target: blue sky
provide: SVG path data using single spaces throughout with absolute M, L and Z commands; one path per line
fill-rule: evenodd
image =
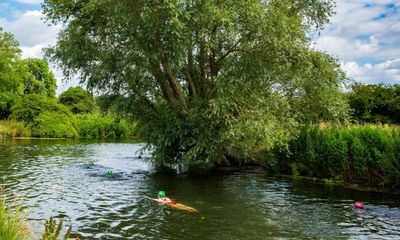
M 337 5 L 335 9 L 336 15 L 332 18 L 330 23 L 320 35 L 314 36 L 313 47 L 322 51 L 326 51 L 340 60 L 342 68 L 353 80 L 364 83 L 373 83 L 400 84 L 400 0 L 337 0 Z M 20 43 L 23 52 L 22 57 L 42 57 L 42 47 L 54 44 L 57 34 L 61 27 L 55 26 L 50 27 L 43 23 L 40 11 L 40 4 L 43 0 L 0 0 L 0 26 L 7 31 L 12 32 Z M 59 85 L 58 93 L 73 85 L 77 82 L 61 83 L 62 73 L 54 69 Z

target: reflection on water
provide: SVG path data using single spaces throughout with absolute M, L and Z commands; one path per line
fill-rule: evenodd
M 400 222 L 399 197 L 390 195 L 361 193 L 336 187 L 267 177 L 262 174 L 249 172 L 221 173 L 204 176 L 191 177 L 155 173 L 149 164 L 135 152 L 141 148 L 141 144 L 123 143 L 111 143 L 65 140 L 22 140 L 4 141 L 0 142 L 0 176 L 8 191 L 24 196 L 26 206 L 29 210 L 29 221 L 37 225 L 50 216 L 60 217 L 73 224 L 74 233 L 82 239 L 288 239 L 350 239 L 400 239 Z M 180 202 L 194 207 L 199 210 L 198 214 L 188 213 L 161 207 L 143 197 L 154 196 L 161 189 L 166 191 L 169 196 Z M 352 206 L 354 200 L 363 200 L 367 206 L 365 210 L 354 210 Z M 107 175 L 108 169 L 112 169 L 113 176 Z

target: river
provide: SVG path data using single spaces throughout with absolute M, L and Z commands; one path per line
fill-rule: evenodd
M 0 140 L 0 184 L 6 187 L 6 191 L 22 198 L 24 207 L 28 212 L 28 220 L 35 232 L 42 230 L 44 220 L 51 216 L 64 219 L 67 224 L 72 224 L 74 235 L 82 239 L 262 239 L 400 239 L 400 197 L 395 195 L 359 192 L 330 185 L 268 177 L 261 171 L 214 172 L 208 175 L 192 176 L 156 173 L 146 159 L 146 155 L 140 156 L 138 151 L 143 145 L 129 142 L 109 142 L 74 140 Z M 165 190 L 168 196 L 177 201 L 196 208 L 199 213 L 191 213 L 161 206 L 143 197 L 148 196 L 156 197 L 158 190 Z M 357 210 L 352 207 L 355 200 L 364 201 L 366 210 Z M 113 177 L 106 174 L 110 168 L 113 172 Z

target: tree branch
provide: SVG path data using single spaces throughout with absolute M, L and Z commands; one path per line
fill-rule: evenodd
M 186 110 L 188 109 L 186 103 L 185 99 L 183 95 L 182 87 L 181 86 L 177 80 L 170 64 L 168 58 L 166 54 L 164 52 L 162 59 L 162 63 L 164 68 L 167 72 L 169 79 L 168 77 L 168 82 L 169 82 L 172 89 L 172 91 L 175 97 L 179 102 L 185 111 Z

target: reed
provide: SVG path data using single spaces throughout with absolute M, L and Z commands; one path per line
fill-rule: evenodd
M 14 200 L 10 203 L 8 203 L 7 198 L 7 194 L 5 194 L 4 189 L 0 185 L 0 240 L 25 240 L 32 239 L 30 233 L 29 229 L 24 221 L 26 216 L 17 200 Z
M 349 182 L 363 183 L 384 188 L 400 188 L 400 127 L 393 125 L 360 125 L 338 126 L 334 125 L 314 126 L 303 127 L 298 136 L 290 141 L 287 147 L 282 147 L 278 149 L 274 149 L 273 153 L 269 153 L 267 161 L 267 166 L 273 166 L 275 172 L 303 176 L 334 179 Z

